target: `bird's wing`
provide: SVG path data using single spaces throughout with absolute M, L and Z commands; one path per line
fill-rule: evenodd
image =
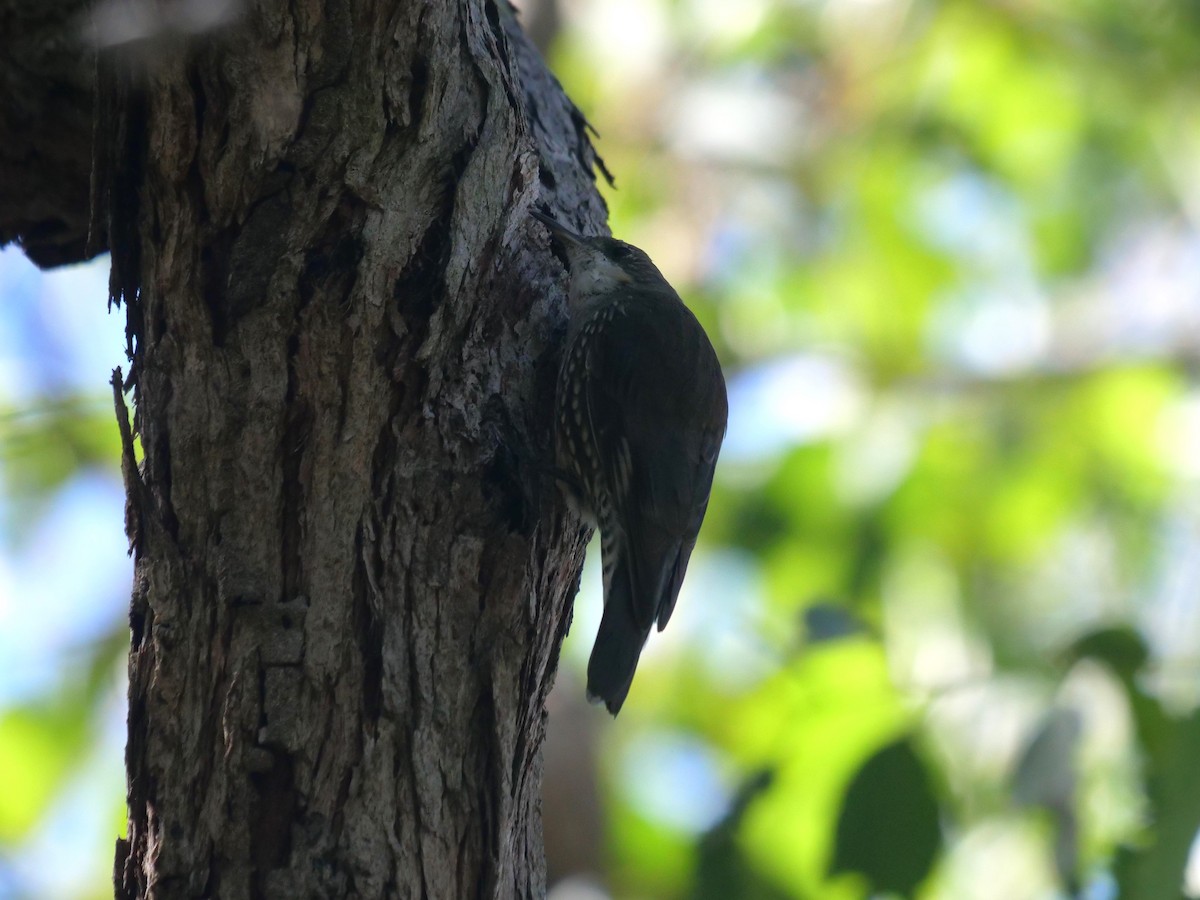
M 615 521 L 623 532 L 634 595 L 634 619 L 647 630 L 656 620 L 661 630 L 670 616 L 706 508 L 716 456 L 724 430 L 723 408 L 719 430 L 694 421 L 696 379 L 710 377 L 710 371 L 696 371 L 696 340 L 702 341 L 709 356 L 712 352 L 699 325 L 685 311 L 682 330 L 678 311 L 664 317 L 653 298 L 639 297 L 609 308 L 599 315 L 624 316 L 626 321 L 598 329 L 590 344 L 586 400 L 590 428 L 601 460 Z M 663 385 L 677 389 L 677 395 Z

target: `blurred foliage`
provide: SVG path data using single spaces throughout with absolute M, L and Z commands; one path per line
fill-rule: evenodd
M 96 720 L 106 712 L 103 703 L 112 687 L 113 675 L 128 652 L 128 636 L 124 629 L 115 629 L 106 638 L 87 648 L 83 664 L 54 695 L 4 710 L 0 715 L 0 772 L 21 773 L 21 778 L 9 779 L 5 793 L 0 794 L 0 845 L 18 845 L 27 837 L 94 746 L 101 723 Z
M 127 560 L 96 562 L 108 544 L 80 546 L 111 513 L 112 547 L 122 548 L 120 505 L 98 508 L 119 494 L 119 450 L 111 397 L 99 379 L 92 394 L 81 396 L 74 387 L 97 358 L 81 348 L 106 336 L 89 325 L 104 320 L 106 273 L 101 266 L 70 267 L 45 278 L 11 251 L 0 255 L 0 290 L 9 313 L 0 332 L 0 363 L 7 373 L 0 410 L 0 770 L 6 777 L 0 797 L 0 897 L 111 897 L 111 843 L 125 829 L 119 746 L 113 738 L 124 717 L 122 678 L 129 643 L 124 611 L 128 601 Z M 121 345 L 114 340 L 112 357 L 121 358 Z M 121 325 L 113 319 L 111 333 L 118 339 Z
M 726 363 L 732 422 L 696 561 L 673 627 L 652 639 L 627 708 L 611 731 L 608 887 L 616 897 L 1007 898 L 1077 896 L 1156 900 L 1182 896 L 1188 850 L 1200 824 L 1200 662 L 1200 389 L 1200 168 L 1200 6 L 1192 2 L 1096 0 L 644 0 L 573 1 L 549 57 L 563 84 L 601 134 L 599 149 L 618 184 L 607 195 L 613 232 L 648 249 L 702 320 Z M 669 755 L 655 773 L 636 757 L 650 735 L 682 734 L 712 751 L 712 772 L 691 782 L 719 799 L 717 820 L 679 821 L 695 797 L 659 800 L 654 781 L 672 777 Z
M 7 536 L 18 542 L 29 533 L 28 525 L 42 514 L 49 499 L 82 470 L 89 468 L 113 470 L 120 457 L 119 437 L 114 429 L 111 401 L 69 396 L 29 409 L 0 412 L 0 468 L 6 515 L 2 525 Z
M 910 895 L 929 874 L 941 844 L 938 804 L 925 769 L 909 742 L 904 740 L 889 745 L 878 751 L 863 765 L 846 791 L 837 824 L 835 849 L 830 874 L 846 871 L 863 874 L 873 891 Z

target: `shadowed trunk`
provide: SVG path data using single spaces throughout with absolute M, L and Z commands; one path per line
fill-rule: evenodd
M 129 534 L 136 561 L 131 631 L 128 773 L 129 833 L 116 858 L 117 893 L 129 897 L 524 897 L 544 894 L 539 795 L 544 709 L 582 560 L 583 534 L 542 472 L 550 457 L 551 399 L 563 319 L 561 269 L 526 210 L 536 198 L 591 228 L 604 222 L 585 124 L 527 43 L 506 5 L 480 0 L 291 4 L 262 0 L 202 35 L 186 36 L 165 20 L 153 36 L 99 54 L 90 249 L 112 248 L 114 295 L 127 309 L 135 415 L 124 435 Z M 86 254 L 77 230 L 54 244 L 57 263 Z M 58 217 L 74 222 L 88 199 L 71 190 Z M 32 235 L 31 225 L 10 217 L 0 235 Z

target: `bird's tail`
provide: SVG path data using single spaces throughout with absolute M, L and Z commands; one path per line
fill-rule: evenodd
M 634 591 L 629 565 L 623 560 L 614 565 L 607 588 L 603 616 L 589 661 L 587 695 L 590 702 L 602 702 L 614 717 L 619 711 L 629 691 L 639 659 L 650 629 L 639 625 L 634 616 Z

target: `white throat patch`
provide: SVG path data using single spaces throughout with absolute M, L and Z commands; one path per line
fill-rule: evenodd
M 623 285 L 631 283 L 632 279 L 625 270 L 602 254 L 589 248 L 586 255 L 572 259 L 572 269 L 569 293 L 570 304 L 574 309 L 588 305 L 596 298 L 609 293 Z

